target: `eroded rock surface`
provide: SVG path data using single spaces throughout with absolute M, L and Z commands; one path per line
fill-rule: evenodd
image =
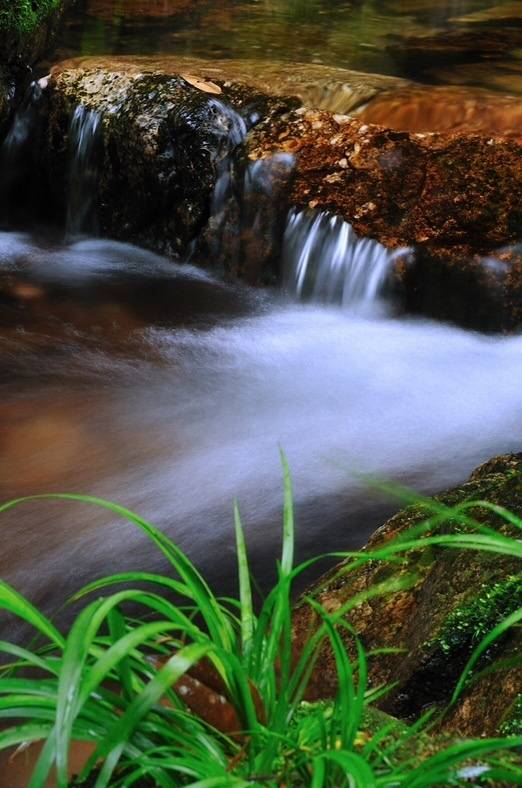
M 453 550 L 432 546 L 425 549 L 408 551 L 402 564 L 374 560 L 348 573 L 346 562 L 328 574 L 311 592 L 327 611 L 334 612 L 356 594 L 364 594 L 380 583 L 411 577 L 406 589 L 365 600 L 350 612 L 349 620 L 368 651 L 381 648 L 399 648 L 401 653 L 379 655 L 370 658 L 370 677 L 373 687 L 397 681 L 397 686 L 381 703 L 387 711 L 405 718 L 417 717 L 429 704 L 447 704 L 469 657 L 484 635 L 522 605 L 522 562 L 514 557 L 473 550 Z M 492 735 L 516 723 L 522 680 L 520 665 L 509 661 L 522 656 L 522 639 L 520 630 L 514 627 L 487 652 L 478 668 L 498 667 L 497 672 L 470 683 L 462 696 L 440 723 L 442 729 L 471 736 Z M 522 454 L 497 458 L 478 468 L 467 483 L 436 497 L 437 503 L 452 506 L 468 501 L 486 501 L 505 507 L 520 517 L 522 513 Z M 396 515 L 374 534 L 366 549 L 374 550 L 400 537 L 426 519 L 429 509 L 421 504 L 411 506 Z M 315 669 L 311 697 L 329 697 L 336 688 L 336 671 L 333 655 L 328 647 L 324 647 Z M 305 601 L 296 610 L 294 622 L 297 647 L 317 626 L 317 617 Z M 516 529 L 501 518 L 478 504 L 466 512 L 477 521 L 503 533 L 514 533 Z M 465 526 L 449 520 L 437 529 L 438 533 L 464 532 Z M 353 643 L 345 629 L 339 628 L 349 650 Z
M 63 71 L 88 70 L 98 69 L 102 71 L 131 75 L 150 73 L 159 73 L 172 76 L 187 73 L 220 83 L 239 83 L 271 96 L 286 98 L 290 96 L 297 97 L 304 105 L 329 111 L 346 113 L 354 110 L 382 92 L 406 87 L 410 84 L 407 80 L 376 74 L 368 74 L 347 69 L 314 64 L 248 60 L 203 60 L 199 58 L 178 56 L 127 56 L 93 57 L 69 59 L 55 66 L 52 72 L 56 75 Z

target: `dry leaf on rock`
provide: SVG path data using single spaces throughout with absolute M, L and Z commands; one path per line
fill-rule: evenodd
M 181 78 L 183 79 L 192 86 L 201 91 L 217 95 L 222 93 L 222 89 L 216 84 L 212 82 L 203 80 L 197 76 L 186 74 L 180 74 Z

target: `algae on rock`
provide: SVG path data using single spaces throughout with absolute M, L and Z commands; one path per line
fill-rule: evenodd
M 400 564 L 372 561 L 349 573 L 342 564 L 321 580 L 311 592 L 327 611 L 336 610 L 350 598 L 392 578 L 414 575 L 415 581 L 410 588 L 366 600 L 350 612 L 349 620 L 369 653 L 377 649 L 399 649 L 399 653 L 383 653 L 371 658 L 369 669 L 372 686 L 396 683 L 396 688 L 380 702 L 387 712 L 405 718 L 417 717 L 427 705 L 448 703 L 468 658 L 484 632 L 488 631 L 522 603 L 522 566 L 518 558 L 479 551 L 450 549 L 431 546 L 426 549 L 409 551 Z M 442 730 L 468 735 L 495 734 L 508 720 L 507 712 L 522 691 L 522 632 L 514 627 L 506 633 L 487 654 L 456 704 L 450 708 L 440 724 Z M 435 501 L 450 507 L 463 503 L 483 500 L 506 508 L 522 517 L 522 455 L 509 455 L 489 462 L 477 469 L 466 484 L 437 496 Z M 416 504 L 398 513 L 374 534 L 366 549 L 373 550 L 404 534 L 424 521 L 430 512 L 424 504 Z M 336 673 L 333 655 L 325 645 L 317 663 L 309 697 L 328 697 L 335 691 Z M 294 623 L 297 650 L 317 624 L 316 615 L 304 600 L 296 609 Z M 487 526 L 508 533 L 511 527 L 499 516 L 478 504 L 466 513 Z M 457 532 L 463 525 L 449 520 L 443 527 L 445 533 Z

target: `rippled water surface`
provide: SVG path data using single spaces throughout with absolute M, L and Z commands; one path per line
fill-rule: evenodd
M 522 0 L 428 0 L 352 0 L 346 3 L 327 0 L 79 0 L 70 16 L 59 45 L 59 55 L 172 53 L 210 58 L 252 58 L 319 63 L 381 73 L 402 75 L 429 82 L 483 84 L 510 92 L 522 92 Z

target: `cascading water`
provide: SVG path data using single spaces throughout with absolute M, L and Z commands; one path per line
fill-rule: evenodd
M 37 133 L 39 111 L 44 89 L 46 85 L 45 80 L 32 82 L 27 89 L 23 98 L 15 114 L 12 125 L 0 148 L 0 170 L 1 174 L 0 189 L 0 220 L 9 222 L 10 217 L 13 192 L 18 184 L 26 179 L 33 165 L 33 155 L 31 151 L 31 144 Z
M 287 288 L 296 298 L 346 306 L 347 310 L 290 304 L 275 296 L 227 284 L 125 244 L 87 239 L 59 246 L 11 233 L 0 234 L 0 289 L 5 307 L 0 316 L 0 347 L 4 374 L 0 382 L 0 450 L 8 460 L 0 475 L 1 498 L 72 489 L 120 501 L 165 529 L 207 572 L 221 592 L 229 587 L 235 567 L 232 543 L 231 501 L 239 498 L 255 567 L 266 585 L 279 541 L 281 486 L 278 446 L 285 448 L 293 473 L 300 557 L 322 550 L 359 546 L 384 516 L 359 474 L 396 479 L 428 493 L 462 480 L 473 466 L 497 453 L 519 449 L 518 431 L 522 410 L 518 373 L 522 338 L 485 338 L 450 327 L 416 320 L 366 320 L 381 306 L 398 252 L 357 236 L 349 224 L 331 214 L 292 211 L 288 217 L 283 245 Z M 160 559 L 147 549 L 141 533 L 101 512 L 49 504 L 5 515 L 0 563 L 3 577 L 50 611 L 84 581 L 116 569 L 143 569 L 161 568 Z M 287 209 L 278 185 L 290 179 L 294 160 L 286 154 L 246 165 L 232 154 L 244 139 L 250 122 L 216 99 L 211 99 L 216 132 L 211 161 L 218 174 L 210 221 L 224 229 L 216 244 L 218 253 L 230 228 L 236 227 L 235 254 L 242 265 L 249 253 L 260 256 L 267 237 L 277 237 L 278 221 L 286 222 Z M 78 106 L 70 125 L 71 162 L 68 231 L 73 236 L 92 227 L 102 117 Z
M 326 212 L 301 211 L 293 210 L 289 214 L 283 242 L 283 254 L 285 285 L 288 292 L 298 299 L 329 304 L 337 304 L 353 312 L 372 314 L 384 311 L 394 264 L 399 257 L 408 254 L 408 249 L 391 250 L 371 239 L 358 237 L 350 224 L 339 217 Z
M 95 205 L 96 185 L 99 171 L 98 167 L 99 163 L 97 147 L 102 120 L 102 115 L 92 110 L 88 110 L 84 105 L 79 105 L 75 110 L 70 122 L 69 135 L 70 165 L 66 232 L 67 238 L 71 239 L 86 232 L 96 232 L 97 228 Z

